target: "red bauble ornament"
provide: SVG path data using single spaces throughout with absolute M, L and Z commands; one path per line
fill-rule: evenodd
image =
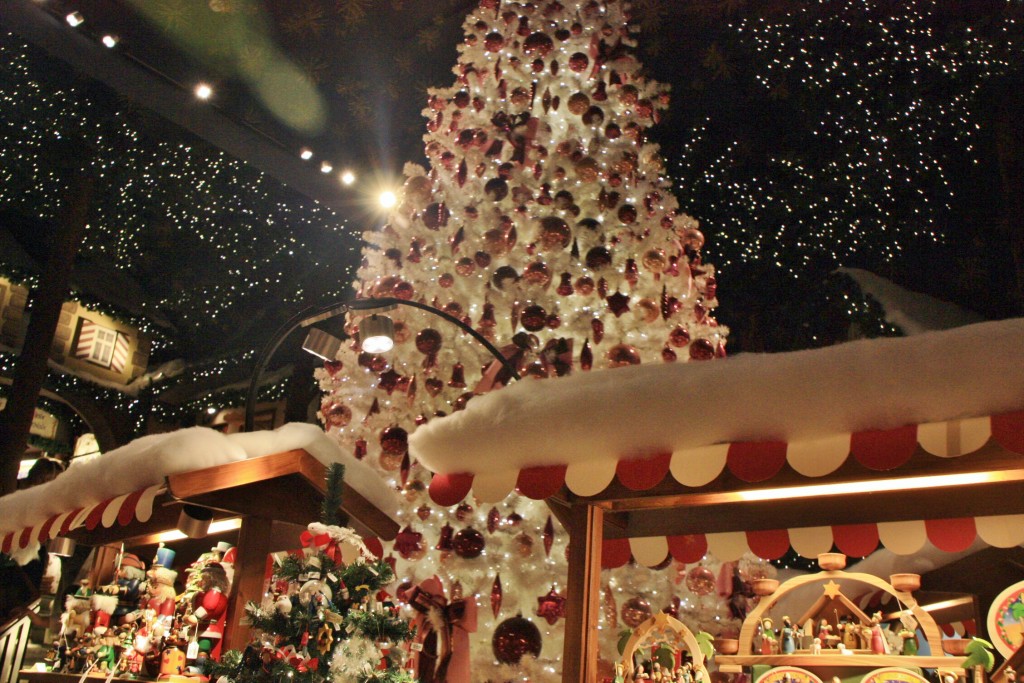
M 681 348 L 687 345 L 690 340 L 689 332 L 683 326 L 678 326 L 672 330 L 669 335 L 669 344 L 676 348 Z
M 549 268 L 546 263 L 540 261 L 529 263 L 524 271 L 523 276 L 523 280 L 528 284 L 540 287 L 546 287 L 551 282 L 552 276 Z
M 523 43 L 523 50 L 526 55 L 535 55 L 540 58 L 546 57 L 552 50 L 554 46 L 552 39 L 545 33 L 539 31 L 529 35 Z
M 501 50 L 505 43 L 504 35 L 499 32 L 491 32 L 486 35 L 484 39 L 484 47 L 489 52 L 497 52 Z
M 599 344 L 603 340 L 604 330 L 604 325 L 602 320 L 598 318 L 594 318 L 591 322 L 592 331 L 594 335 L 594 340 L 595 344 Z
M 343 362 L 339 360 L 328 360 L 324 362 L 324 368 L 330 377 L 335 377 L 343 368 Z
M 502 621 L 495 630 L 492 639 L 492 650 L 495 657 L 499 662 L 506 664 L 518 664 L 524 655 L 529 654 L 536 658 L 540 655 L 542 647 L 542 639 L 540 631 L 532 622 L 521 615 Z
M 431 230 L 437 230 L 442 227 L 446 226 L 450 217 L 450 212 L 447 208 L 444 203 L 432 203 L 425 208 L 422 214 L 422 219 L 425 226 Z
M 612 261 L 612 257 L 610 252 L 605 246 L 596 246 L 589 250 L 586 255 L 585 260 L 587 267 L 593 270 L 600 270 L 610 265 Z
M 397 426 L 391 426 L 384 429 L 380 435 L 380 442 L 382 453 L 389 455 L 395 455 L 404 456 L 408 451 L 408 434 L 405 429 Z
M 626 344 L 619 344 L 614 346 L 607 352 L 607 356 L 609 367 L 613 368 L 622 367 L 630 365 L 637 365 L 641 363 L 641 358 L 639 352 L 634 346 Z
M 716 576 L 707 568 L 699 565 L 692 568 L 687 572 L 685 582 L 687 587 L 693 592 L 698 595 L 703 596 L 711 594 L 716 589 Z
M 587 55 L 581 52 L 577 52 L 569 57 L 569 68 L 573 71 L 578 73 L 584 71 L 587 67 L 589 63 L 589 59 Z
M 551 590 L 546 594 L 537 598 L 538 602 L 537 616 L 544 618 L 550 625 L 554 625 L 559 619 L 565 616 L 565 606 L 566 598 L 560 595 L 553 586 Z
M 416 336 L 415 343 L 417 350 L 424 354 L 430 355 L 435 354 L 439 351 L 442 346 L 442 339 L 441 335 L 438 331 L 431 328 L 422 329 Z
M 539 247 L 542 251 L 555 251 L 564 249 L 569 246 L 572 236 L 571 229 L 567 223 L 562 219 L 556 216 L 549 216 L 540 219 L 540 229 L 537 242 Z
M 509 284 L 513 284 L 519 280 L 519 275 L 513 267 L 507 265 L 502 266 L 495 270 L 492 276 L 492 283 L 499 291 Z
M 521 323 L 525 329 L 532 332 L 541 330 L 545 327 L 547 320 L 547 313 L 544 308 L 538 305 L 531 305 L 524 309 L 521 316 Z
M 321 408 L 326 424 L 332 427 L 344 427 L 350 423 L 352 416 L 352 412 L 345 404 L 331 400 L 327 400 L 322 403 Z
M 648 601 L 640 597 L 633 597 L 624 602 L 621 609 L 621 617 L 623 622 L 631 628 L 635 628 L 651 617 L 652 613 L 651 607 Z
M 703 233 L 699 230 L 695 228 L 685 228 L 680 235 L 684 248 L 691 251 L 699 251 L 704 244 L 705 240 Z
M 693 341 L 690 346 L 689 353 L 692 360 L 712 360 L 715 356 L 715 346 L 711 341 L 705 338 L 700 338 Z
M 667 363 L 674 362 L 677 360 L 677 354 L 670 347 L 666 346 L 662 349 L 661 355 L 663 361 Z
M 588 276 L 582 276 L 576 280 L 574 287 L 577 294 L 581 296 L 588 296 L 593 293 L 595 286 L 594 280 Z
M 452 545 L 455 552 L 461 557 L 465 559 L 472 559 L 480 556 L 485 546 L 485 541 L 483 535 L 471 527 L 468 527 L 457 532 L 452 541 Z

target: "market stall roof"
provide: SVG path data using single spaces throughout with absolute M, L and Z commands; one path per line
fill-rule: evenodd
M 398 507 L 394 492 L 366 465 L 347 454 L 316 425 L 294 423 L 272 431 L 227 435 L 205 428 L 193 428 L 140 438 L 121 448 L 71 466 L 67 472 L 48 483 L 0 498 L 0 550 L 7 552 L 34 547 L 36 543 L 83 528 L 96 538 L 102 538 L 104 529 L 136 522 L 145 524 L 155 519 L 173 528 L 179 509 L 161 507 L 153 503 L 192 503 L 238 514 L 252 514 L 301 523 L 315 521 L 315 506 L 303 504 L 305 491 L 295 487 L 301 481 L 315 489 L 323 485 L 325 466 L 338 461 L 346 466 L 345 481 L 350 501 L 371 518 L 359 520 L 366 526 L 397 529 L 397 523 L 390 517 Z
M 483 502 L 500 500 L 514 488 L 531 497 L 549 500 L 556 512 L 578 499 L 601 502 L 611 513 L 605 530 L 604 563 L 611 567 L 634 558 L 655 565 L 669 554 L 689 562 L 709 549 L 726 560 L 750 549 L 761 556 L 778 557 L 790 547 L 810 557 L 836 544 L 850 555 L 865 555 L 881 542 L 894 551 L 912 553 L 927 539 L 945 547 L 962 549 L 979 535 L 992 545 L 1020 544 L 1024 494 L 1024 320 L 1016 319 L 897 339 L 865 340 L 819 350 L 770 355 L 746 355 L 705 364 L 653 365 L 578 374 L 539 385 L 529 381 L 472 400 L 464 411 L 423 425 L 410 438 L 411 453 L 436 474 L 429 490 L 439 504 L 455 504 L 471 491 Z M 777 488 L 852 482 L 860 486 L 827 499 L 808 493 L 791 497 Z M 900 488 L 894 493 L 875 495 L 882 477 Z M 918 477 L 915 490 L 892 475 Z M 941 493 L 943 483 L 957 486 L 958 496 Z M 922 476 L 959 476 L 948 480 L 921 480 Z

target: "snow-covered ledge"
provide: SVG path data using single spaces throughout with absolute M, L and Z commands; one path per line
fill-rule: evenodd
M 345 465 L 345 482 L 391 518 L 399 508 L 397 496 L 368 464 L 357 460 L 346 452 L 316 424 L 289 423 L 275 430 L 226 435 L 208 428 L 197 427 L 142 437 L 119 448 L 81 462 L 75 461 L 69 469 L 53 481 L 0 498 L 0 525 L 4 533 L 37 524 L 56 514 L 95 504 L 107 499 L 161 483 L 166 476 L 292 450 L 305 450 L 326 466 L 338 462 Z
M 776 354 L 742 354 L 722 361 L 645 365 L 589 372 L 558 379 L 519 382 L 502 390 L 474 398 L 463 411 L 429 422 L 410 435 L 410 453 L 429 469 L 439 473 L 479 472 L 619 458 L 738 441 L 787 441 L 1024 410 L 1024 319 L 1010 319 L 903 338 L 862 340 L 822 349 Z

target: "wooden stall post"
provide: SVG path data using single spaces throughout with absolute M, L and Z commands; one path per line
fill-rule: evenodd
M 262 599 L 267 557 L 271 550 L 270 544 L 273 521 L 269 519 L 247 516 L 242 518 L 237 544 L 238 550 L 235 567 L 235 572 L 226 620 L 223 650 L 234 649 L 243 650 L 249 639 L 249 625 L 241 623 L 245 616 L 245 606 L 250 600 L 259 603 Z
M 562 683 L 596 683 L 597 679 L 598 624 L 604 509 L 591 504 L 577 502 L 572 505 L 569 513 L 570 529 L 565 637 L 563 656 Z

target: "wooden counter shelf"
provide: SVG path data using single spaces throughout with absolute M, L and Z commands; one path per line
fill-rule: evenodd
M 757 665 L 780 666 L 794 666 L 808 669 L 829 668 L 860 668 L 873 669 L 898 666 L 905 667 L 916 667 L 924 669 L 960 669 L 965 657 L 941 656 L 917 656 L 858 654 L 848 655 L 824 653 L 819 655 L 807 654 L 773 655 L 716 655 L 715 660 L 720 670 L 726 673 L 740 673 L 743 667 L 749 667 Z

